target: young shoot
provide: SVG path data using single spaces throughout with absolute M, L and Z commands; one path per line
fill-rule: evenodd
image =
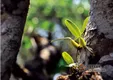
M 87 46 L 86 42 L 82 36 L 85 29 L 87 25 L 88 21 L 90 17 L 88 17 L 84 20 L 82 28 L 79 27 L 70 20 L 69 19 L 65 20 L 65 24 L 68 29 L 72 34 L 75 38 L 76 39 L 69 38 L 71 37 L 66 37 L 54 40 L 51 42 L 55 41 L 62 40 L 70 40 L 73 46 L 78 49 L 85 48 L 92 53 L 92 50 L 88 47 Z

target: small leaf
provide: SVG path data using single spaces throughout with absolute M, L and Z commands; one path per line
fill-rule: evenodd
M 68 65 L 74 63 L 74 61 L 70 55 L 66 52 L 63 52 L 62 55 L 63 58 Z
M 81 37 L 79 39 L 79 43 L 81 47 L 85 47 L 86 45 L 86 44 L 85 40 Z
M 82 48 L 81 47 L 77 42 L 72 39 L 71 38 L 71 43 L 72 43 L 74 47 L 78 48 Z
M 81 32 L 81 35 L 83 33 L 86 27 L 90 17 L 88 17 L 84 20 Z
M 77 38 L 81 36 L 81 33 L 79 29 L 73 22 L 69 20 L 65 20 L 65 23 L 70 32 Z

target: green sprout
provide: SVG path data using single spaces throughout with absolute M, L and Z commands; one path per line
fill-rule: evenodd
M 87 46 L 86 42 L 83 37 L 83 34 L 85 30 L 90 17 L 87 17 L 84 21 L 82 27 L 81 28 L 79 27 L 70 20 L 66 19 L 68 20 L 65 20 L 65 23 L 68 29 L 72 34 L 75 38 L 76 39 L 70 39 L 71 42 L 74 47 L 77 48 L 77 52 L 76 57 L 78 57 L 79 57 L 79 55 L 78 51 L 82 49 L 83 47 L 86 51 L 86 49 L 91 53 L 93 53 L 92 49 L 91 48 Z M 80 59 L 78 58 L 77 60 L 79 63 Z M 66 39 L 65 37 L 64 39 Z M 93 55 L 94 55 L 95 54 L 93 54 Z
M 73 75 L 76 69 L 77 70 L 80 72 L 86 69 L 83 67 L 86 67 L 82 64 L 74 63 L 74 61 L 72 57 L 66 52 L 64 52 L 63 51 L 62 56 L 64 60 L 68 65 L 65 66 L 68 67 L 69 67 Z
M 88 16 L 84 21 L 83 24 L 82 28 L 79 27 L 71 21 L 67 19 L 66 21 L 65 19 L 65 23 L 68 29 L 72 34 L 75 38 L 74 42 L 75 41 L 74 43 L 73 43 L 72 44 L 77 48 L 81 48 L 86 47 L 86 42 L 85 41 L 82 37 L 82 35 L 87 25 L 89 18 Z M 77 43 L 77 45 L 75 44 L 73 44 L 76 43 Z M 78 40 L 78 43 L 76 42 Z
M 83 40 L 82 35 L 85 29 L 89 19 L 89 17 L 87 17 L 84 21 L 82 28 L 81 28 L 76 25 L 70 20 L 66 19 L 68 20 L 65 20 L 66 27 L 68 28 L 68 29 L 72 34 L 75 38 L 76 39 L 69 38 L 71 37 L 66 37 L 54 40 L 51 41 L 54 42 L 52 41 L 63 40 L 70 40 L 74 47 L 78 48 L 77 49 L 81 48 L 86 47 L 86 43 L 84 39 Z
M 67 67 L 70 67 L 77 66 L 77 63 L 74 63 L 74 62 L 73 58 L 68 54 L 70 53 L 64 52 L 63 51 L 62 56 L 64 60 L 67 64 L 66 68 Z
M 74 63 L 74 61 L 72 57 L 66 52 L 63 52 L 62 55 L 63 58 L 68 65 Z
M 79 57 L 78 52 L 80 50 L 83 48 L 86 49 L 92 53 L 93 53 L 91 48 L 88 47 L 85 40 L 84 41 L 83 34 L 85 30 L 90 17 L 87 17 L 84 21 L 82 27 L 81 28 L 79 27 L 70 20 L 68 19 L 65 20 L 65 24 L 69 31 L 71 32 L 75 39 L 73 39 L 70 37 L 66 37 L 54 40 L 51 41 L 53 42 L 54 41 L 63 40 L 67 40 L 71 41 L 72 45 L 77 49 L 77 57 Z M 77 59 L 78 63 L 80 60 L 81 59 Z M 69 59 L 64 59 L 66 58 L 63 59 L 67 62 L 66 60 L 67 60 Z M 62 53 L 66 55 L 66 52 Z M 70 58 L 69 60 L 73 60 Z M 63 54 L 62 56 L 64 56 Z

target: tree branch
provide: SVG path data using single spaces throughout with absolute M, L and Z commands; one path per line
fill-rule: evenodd
M 4 80 L 9 80 L 11 72 L 11 68 L 13 65 L 14 63 L 15 65 L 17 55 L 18 53 L 21 42 L 21 40 L 23 32 L 24 26 L 26 19 L 27 12 L 28 10 L 29 0 L 17 0 L 13 1 L 9 0 L 2 0 L 2 4 L 0 5 L 2 5 L 1 10 L 2 8 L 1 12 L 2 10 L 1 15 L 1 22 L 2 20 L 1 27 L 1 39 L 2 37 L 1 42 L 1 79 Z

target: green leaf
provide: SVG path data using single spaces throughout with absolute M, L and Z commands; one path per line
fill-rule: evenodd
M 66 52 L 63 52 L 62 55 L 63 58 L 68 65 L 74 63 L 74 61 L 70 55 Z
M 80 37 L 79 39 L 79 43 L 81 47 L 85 47 L 86 45 L 86 40 L 85 42 L 84 38 Z
M 69 20 L 65 20 L 65 23 L 70 32 L 77 38 L 81 36 L 81 33 L 79 29 L 73 22 Z
M 71 42 L 73 46 L 77 48 L 81 48 L 81 47 L 75 40 L 71 39 Z
M 86 27 L 90 17 L 88 17 L 84 20 L 81 32 L 81 35 L 83 33 Z

